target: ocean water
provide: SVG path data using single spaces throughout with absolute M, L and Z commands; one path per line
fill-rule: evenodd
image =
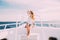
M 6 29 L 11 28 L 15 28 L 16 26 L 16 22 L 0 22 L 0 29 L 4 29 L 6 25 Z M 17 22 L 18 24 L 17 25 L 18 27 L 21 26 L 21 25 L 27 23 L 25 22 L 19 22 L 21 21 Z
M 15 22 L 0 22 L 0 29 L 4 29 L 5 27 L 6 24 L 7 26 L 6 29 L 8 28 L 12 28 L 16 27 L 16 24 L 11 25 L 7 25 L 7 24 L 17 23 Z
M 35 21 L 35 26 L 37 26 L 37 27 L 42 27 L 43 26 L 43 27 L 56 27 L 59 26 L 60 27 L 60 24 L 58 25 L 56 23 L 54 24 L 53 23 L 49 23 L 48 22 L 46 23 L 46 22 L 45 23 L 44 22 L 42 23 L 40 21 Z M 6 29 L 8 29 L 8 28 L 15 28 L 16 27 L 16 22 L 0 22 L 0 29 L 4 29 L 5 27 L 6 26 Z M 26 21 L 23 21 L 23 22 L 19 21 L 17 22 L 17 25 L 18 27 L 26 23 Z M 8 24 L 8 25 L 7 24 Z M 7 26 L 6 25 L 7 25 Z

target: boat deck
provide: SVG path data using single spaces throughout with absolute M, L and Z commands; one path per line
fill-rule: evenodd
M 20 28 L 9 30 L 9 36 L 7 36 L 8 40 L 49 40 L 49 37 L 55 37 L 59 40 L 60 40 L 59 36 L 60 38 L 60 28 L 56 28 L 50 27 L 51 28 L 45 27 L 35 27 L 31 29 L 30 38 L 28 39 L 26 35 L 26 28 Z M 13 31 L 12 32 L 12 30 L 13 30 Z M 17 30 L 17 31 L 16 32 L 16 30 Z
M 4 37 L 5 36 L 2 37 L 1 35 L 0 38 L 1 40 L 1 36 L 3 39 L 3 37 L 8 39 L 9 40 L 49 40 L 49 37 L 55 37 L 59 40 L 60 40 L 60 28 L 48 27 L 37 27 L 31 28 L 30 38 L 28 39 L 26 35 L 26 28 L 23 27 L 26 25 L 22 25 L 22 26 L 15 28 L 8 29 L 2 30 L 0 30 L 0 35 L 2 34 L 3 35 L 7 35 Z M 4 34 L 1 33 L 2 31 Z M 7 34 L 7 33 L 8 33 L 9 34 Z

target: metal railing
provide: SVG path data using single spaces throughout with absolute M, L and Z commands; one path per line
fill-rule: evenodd
M 5 27 L 2 29 L 6 29 L 8 27 L 6 26 L 12 25 L 16 25 L 17 28 L 19 24 L 22 24 L 20 23 L 15 22 L 17 23 L 5 24 L 0 24 L 0 27 L 3 26 Z
M 35 25 L 41 27 L 60 27 L 60 21 L 35 21 Z
M 35 26 L 45 27 L 43 26 L 48 27 L 60 27 L 60 22 L 54 22 L 50 21 L 52 22 L 48 21 L 50 22 L 46 21 L 35 21 Z M 4 29 L 6 29 L 8 25 L 16 25 L 17 28 L 19 24 L 20 27 L 22 24 L 26 24 L 24 22 L 18 23 L 17 21 L 16 23 L 6 24 L 0 24 L 0 26 L 4 26 Z

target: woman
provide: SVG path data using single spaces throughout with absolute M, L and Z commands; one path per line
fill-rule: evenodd
M 28 19 L 25 27 L 27 30 L 27 37 L 29 37 L 30 32 L 30 28 L 33 27 L 34 27 L 34 22 L 35 18 L 34 17 L 34 13 L 32 11 L 28 11 L 27 13 L 28 15 Z

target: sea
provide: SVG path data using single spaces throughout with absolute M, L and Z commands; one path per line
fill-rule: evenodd
M 1 20 L 0 25 L 0 30 L 5 28 L 6 25 L 6 29 L 11 28 L 16 28 L 16 23 L 18 27 L 24 24 L 26 24 L 26 21 L 21 22 L 23 21 L 17 21 L 19 22 L 13 21 L 14 22 L 9 21 L 3 22 Z M 37 21 L 36 20 L 34 25 L 38 27 L 43 27 L 41 26 L 46 27 L 55 27 L 59 26 L 60 28 L 60 24 L 53 23 L 45 21 L 43 22 Z

